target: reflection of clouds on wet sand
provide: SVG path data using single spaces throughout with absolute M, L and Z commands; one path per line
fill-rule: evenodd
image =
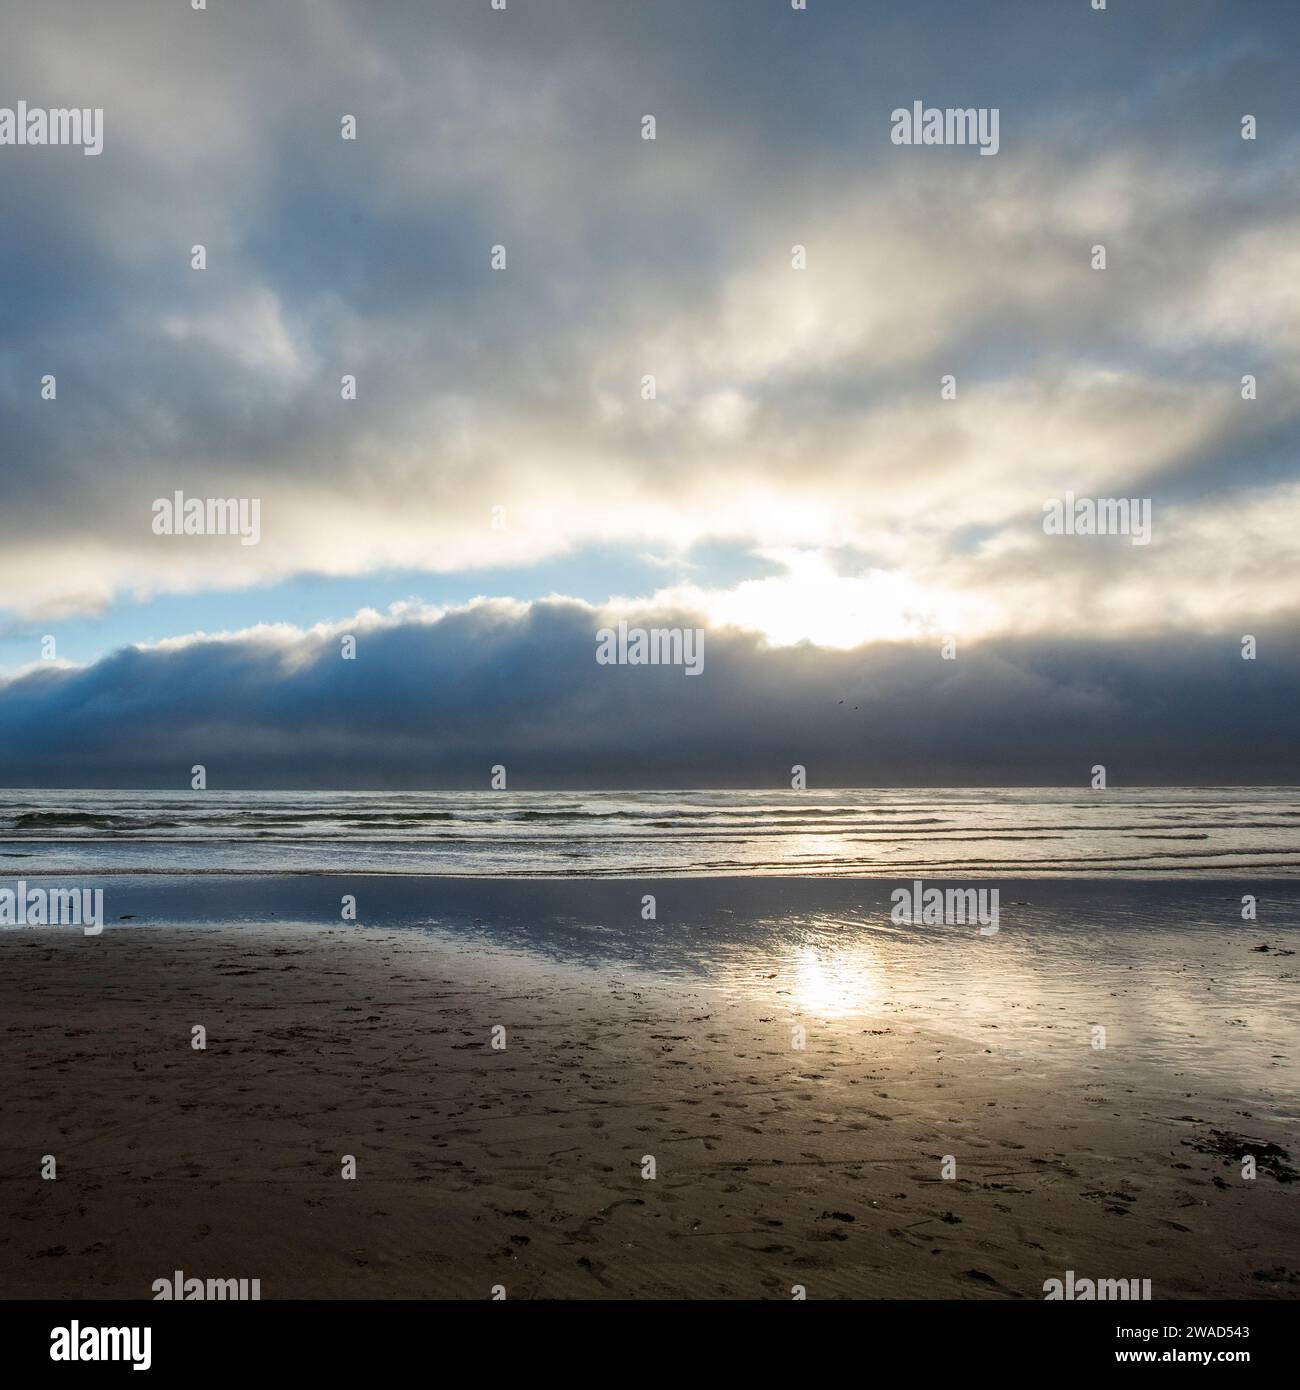
M 728 954 L 719 974 L 726 988 L 754 997 L 779 999 L 799 1015 L 838 1020 L 882 1015 L 976 1041 L 993 1056 L 1036 1068 L 1149 1067 L 1194 1087 L 1219 1087 L 1290 1114 L 1284 1095 L 1300 1090 L 1300 1018 L 1294 1005 L 1300 958 L 1281 953 L 1300 944 L 1300 934 L 1290 928 L 1274 934 L 1243 924 L 1220 928 L 1126 923 L 1053 932 L 1042 923 L 1018 932 L 1012 920 L 994 940 L 982 939 L 970 930 L 943 928 L 872 930 L 869 935 L 803 925 L 798 942 L 764 959 L 739 951 Z M 1282 943 L 1265 953 L 1253 949 L 1271 938 Z

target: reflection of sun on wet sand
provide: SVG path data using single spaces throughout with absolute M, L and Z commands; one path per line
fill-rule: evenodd
M 125 927 L 92 942 L 62 931 L 0 935 L 3 1214 L 0 1218 L 0 1290 L 6 1296 L 150 1296 L 154 1280 L 185 1274 L 261 1280 L 262 1297 L 488 1297 L 501 1284 L 509 1297 L 739 1297 L 842 1296 L 1042 1298 L 1044 1281 L 1065 1276 L 1151 1279 L 1154 1297 L 1293 1297 L 1300 1285 L 1294 1134 L 1269 1107 L 1295 1091 L 1295 1037 L 1275 1003 L 1294 987 L 1293 961 L 1236 937 L 1233 958 L 1134 971 L 1126 961 L 1092 984 L 1059 942 L 1040 951 L 980 957 L 894 933 L 845 934 L 843 950 L 799 939 L 763 964 L 739 956 L 722 976 L 668 979 L 612 965 L 580 970 L 482 944 L 389 930 Z M 1201 1062 L 1236 1008 L 1242 1049 L 1211 1074 Z M 1106 1009 L 1113 1043 L 1100 1053 L 1073 1037 Z M 1250 1140 L 1263 1156 L 1258 1179 L 1242 1181 L 1239 1149 Z M 44 1154 L 56 1156 L 57 1180 L 39 1178 Z M 356 1157 L 356 1181 L 340 1178 L 344 1155 Z M 191 1048 L 193 1025 L 207 1029 L 206 1051 Z

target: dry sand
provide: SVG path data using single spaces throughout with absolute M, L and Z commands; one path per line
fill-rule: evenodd
M 1286 1139 L 1240 1098 L 1197 1087 L 1140 1058 L 1076 1052 L 1041 1065 L 1004 1035 L 993 1046 L 908 1002 L 866 1018 L 776 989 L 767 997 L 614 969 L 580 970 L 397 929 L 118 927 L 93 940 L 65 930 L 0 934 L 0 1294 L 6 1297 L 150 1298 L 152 1281 L 172 1275 L 260 1278 L 263 1298 L 488 1298 L 497 1284 L 512 1298 L 786 1298 L 801 1284 L 809 1297 L 1039 1298 L 1048 1277 L 1151 1278 L 1155 1297 L 1293 1298 L 1300 1289 L 1300 1187 L 1286 1158 L 1268 1159 L 1255 1182 L 1242 1181 L 1233 1137 Z M 1272 981 L 1293 963 L 1261 954 L 1247 963 Z M 56 1156 L 57 1180 L 40 1179 L 44 1154 Z M 339 1177 L 344 1154 L 356 1156 L 356 1181 Z M 207 1028 L 206 1051 L 191 1048 L 192 1025 Z M 791 1047 L 793 1024 L 808 1027 L 806 1049 Z M 943 1155 L 957 1158 L 956 1180 L 940 1178 Z M 508 1030 L 504 1052 L 490 1046 L 495 1024 Z M 646 1154 L 658 1165 L 654 1181 L 641 1177 Z

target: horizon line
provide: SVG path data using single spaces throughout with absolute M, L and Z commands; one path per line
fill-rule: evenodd
M 85 786 L 81 785 L 12 786 L 0 783 L 0 792 L 174 792 L 197 796 L 218 793 L 252 792 L 275 793 L 309 792 L 326 794 L 447 793 L 495 796 L 573 794 L 772 792 L 796 791 L 788 785 L 622 786 L 555 786 L 495 789 L 478 786 L 391 786 L 369 787 L 296 785 L 207 787 L 201 791 L 187 787 L 144 785 Z M 1208 782 L 1128 783 L 1093 789 L 1088 783 L 933 783 L 827 784 L 801 788 L 799 792 L 864 791 L 987 791 L 1002 790 L 1059 791 L 1226 790 L 1294 790 L 1300 787 L 1300 781 L 1268 783 L 1241 782 L 1237 783 Z

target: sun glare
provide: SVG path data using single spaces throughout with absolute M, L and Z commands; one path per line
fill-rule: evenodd
M 912 639 L 958 630 L 969 632 L 970 623 L 958 623 L 958 605 L 951 595 L 928 591 L 899 573 L 874 568 L 853 576 L 837 573 L 825 553 L 814 551 L 768 553 L 767 557 L 785 565 L 785 574 L 743 581 L 727 591 L 684 586 L 656 595 L 656 602 L 689 608 L 705 614 L 711 626 L 735 626 L 760 633 L 773 645 L 791 645 L 804 641 L 831 648 L 847 650 L 868 642 Z

